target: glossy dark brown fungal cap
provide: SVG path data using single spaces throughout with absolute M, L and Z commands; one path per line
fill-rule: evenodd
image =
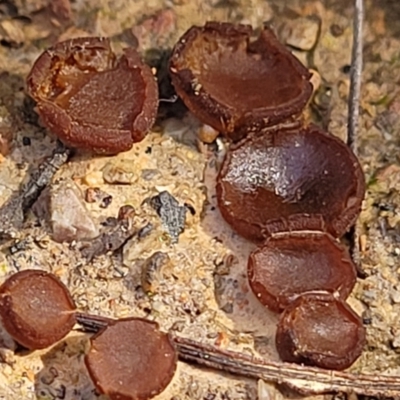
M 344 301 L 352 290 L 356 281 L 356 269 L 347 250 L 328 234 L 324 233 L 301 232 L 303 233 L 289 233 L 270 238 L 259 248 L 250 254 L 248 262 L 248 275 L 250 286 L 261 303 L 276 312 L 281 311 L 285 308 L 299 295 L 305 292 L 320 290 L 337 293 Z
M 219 207 L 224 218 L 239 234 L 253 241 L 260 241 L 276 232 L 311 230 L 326 231 L 335 237 L 341 237 L 355 221 L 359 213 L 365 190 L 365 182 L 363 173 L 358 161 L 348 146 L 339 139 L 312 126 L 294 130 L 275 130 L 252 136 L 236 145 L 232 146 L 226 156 L 217 180 L 217 192 Z
M 41 349 L 49 346 L 60 340 L 69 333 L 75 323 L 75 305 L 68 290 L 60 280 L 52 274 L 38 270 L 26 270 L 14 274 L 3 283 L 0 288 L 0 314 L 4 327 L 17 342 L 29 349 Z
M 158 106 L 158 88 L 150 68 L 142 62 L 138 53 L 132 48 L 125 49 L 119 60 L 113 53 L 108 39 L 95 37 L 73 39 L 59 43 L 45 51 L 36 61 L 27 79 L 27 91 L 37 102 L 37 110 L 44 125 L 70 147 L 87 149 L 97 153 L 112 154 L 129 150 L 134 142 L 142 140 L 154 122 Z
M 302 112 L 312 92 L 312 87 L 309 81 L 311 74 L 277 39 L 271 30 L 267 28 L 263 29 L 257 39 L 253 39 L 254 32 L 249 25 L 236 25 L 228 23 L 209 22 L 203 27 L 192 27 L 182 37 L 175 47 L 170 60 L 170 70 L 173 86 L 188 108 L 200 119 L 217 130 L 226 133 L 232 140 L 237 140 L 246 135 L 248 131 L 257 130 L 293 118 Z
M 86 366 L 95 385 L 102 393 L 106 394 L 113 400 L 146 400 L 163 391 L 172 379 L 177 366 L 177 355 L 174 347 L 167 334 L 160 332 L 157 324 L 143 319 L 135 318 L 115 320 L 106 328 L 91 338 L 91 348 L 85 359 Z
M 302 363 L 328 369 L 342 370 L 351 366 L 361 354 L 365 341 L 365 329 L 360 318 L 355 313 L 344 301 L 337 299 L 329 293 L 310 293 L 299 296 L 281 315 L 276 335 L 276 346 L 282 360 L 289 362 Z

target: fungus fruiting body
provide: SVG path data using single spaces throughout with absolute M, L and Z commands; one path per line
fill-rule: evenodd
M 329 369 L 341 370 L 350 366 L 361 354 L 365 341 L 365 329 L 360 318 L 345 302 L 326 292 L 316 292 L 301 295 L 288 306 L 281 316 L 276 335 L 276 345 L 280 356 L 284 361 L 308 364 Z
M 92 379 L 96 386 L 102 393 L 106 394 L 113 400 L 146 400 L 163 391 L 171 380 L 175 372 L 177 363 L 177 355 L 174 347 L 167 334 L 161 332 L 156 323 L 138 318 L 127 318 L 113 321 L 104 329 L 91 338 L 90 352 L 85 356 L 85 363 Z
M 0 315 L 4 326 L 11 336 L 19 343 L 29 349 L 41 349 L 49 346 L 60 340 L 69 333 L 75 323 L 75 305 L 66 287 L 55 275 L 39 270 L 25 270 L 11 276 L 0 286 Z
M 158 88 L 150 67 L 144 64 L 136 50 L 127 47 L 118 60 L 113 52 L 108 39 L 96 37 L 73 39 L 59 43 L 43 52 L 33 66 L 27 80 L 28 93 L 37 101 L 37 110 L 44 125 L 62 141 L 71 147 L 91 150 L 96 153 L 113 154 L 131 149 L 133 143 L 142 140 L 154 122 L 158 106 Z
M 312 92 L 312 87 L 309 81 L 311 74 L 277 39 L 270 29 L 264 28 L 255 40 L 252 28 L 247 25 L 237 25 L 229 23 L 209 22 L 203 27 L 194 26 L 184 34 L 176 45 L 170 60 L 170 71 L 172 82 L 178 94 L 190 110 L 202 121 L 236 141 L 247 135 L 251 131 L 257 131 L 284 121 L 293 121 L 303 110 Z
M 279 235 L 270 238 L 260 247 L 251 253 L 248 262 L 248 274 L 250 286 L 261 303 L 274 311 L 281 311 L 289 305 L 296 297 L 305 292 L 323 290 L 335 293 L 341 298 L 345 300 L 352 290 L 356 281 L 356 269 L 347 250 L 328 234 L 319 232 L 297 232 Z
M 301 231 L 308 230 L 325 231 L 336 237 L 341 237 L 354 223 L 360 211 L 365 189 L 364 175 L 357 159 L 348 146 L 339 139 L 324 132 L 314 126 L 297 129 L 277 129 L 250 136 L 237 144 L 231 147 L 225 158 L 217 180 L 217 192 L 219 208 L 224 218 L 239 234 L 252 241 L 261 242 L 272 234 L 279 232 Z
M 347 252 L 336 242 L 354 223 L 360 211 L 365 189 L 365 180 L 358 160 L 346 144 L 315 126 L 303 124 L 302 113 L 312 91 L 309 72 L 277 39 L 270 29 L 264 27 L 256 39 L 250 26 L 210 22 L 203 27 L 193 27 L 184 34 L 173 50 L 169 66 L 172 82 L 178 94 L 190 110 L 203 122 L 223 133 L 233 142 L 227 153 L 217 179 L 217 199 L 222 216 L 241 236 L 263 245 L 250 255 L 248 266 L 249 283 L 259 300 L 274 311 L 283 311 L 276 335 L 277 349 L 283 360 L 336 369 L 348 368 L 360 354 L 365 340 L 365 331 L 361 320 L 344 301 L 355 284 L 355 268 Z M 119 59 L 113 52 L 108 39 L 93 37 L 68 40 L 49 48 L 38 58 L 27 79 L 28 92 L 37 103 L 37 111 L 44 125 L 69 146 L 104 154 L 114 154 L 130 149 L 135 142 L 142 140 L 154 122 L 158 105 L 157 83 L 151 71 L 134 49 L 125 49 Z M 97 389 L 114 400 L 146 400 L 163 391 L 171 381 L 177 365 L 176 350 L 168 335 L 160 331 L 157 324 L 140 318 L 127 318 L 109 321 L 92 339 L 84 362 Z M 16 341 L 30 349 L 44 348 L 63 338 L 76 322 L 75 306 L 68 291 L 57 278 L 42 271 L 29 270 L 13 275 L 0 288 L 0 315 L 7 330 Z

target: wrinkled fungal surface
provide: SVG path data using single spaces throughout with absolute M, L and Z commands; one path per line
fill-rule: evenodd
M 231 148 L 227 154 L 217 179 L 217 192 L 219 208 L 225 220 L 242 236 L 257 242 L 277 232 L 309 230 L 326 231 L 335 237 L 341 237 L 355 221 L 360 211 L 365 189 L 365 179 L 359 162 L 348 146 L 339 139 L 324 132 L 313 125 L 299 129 L 285 130 L 275 130 L 251 136 Z
M 311 74 L 277 39 L 270 29 L 264 28 L 257 39 L 253 38 L 254 32 L 249 25 L 237 25 L 229 23 L 209 22 L 203 27 L 194 26 L 185 33 L 175 47 L 170 60 L 170 70 L 172 82 L 178 94 L 190 110 L 205 123 L 224 133 L 233 140 L 238 140 L 250 132 L 291 119 L 299 115 L 305 106 L 312 92 L 312 87 L 309 81 Z
M 291 233 L 279 235 L 268 239 L 262 246 L 251 253 L 248 262 L 248 273 L 249 283 L 258 300 L 273 311 L 281 311 L 286 307 L 299 295 L 305 292 L 320 290 L 337 293 L 344 301 L 351 292 L 356 282 L 356 269 L 347 250 L 328 234 L 324 233 L 301 232 L 303 233 Z
M 37 102 L 37 110 L 43 124 L 66 144 L 72 147 L 87 149 L 97 153 L 114 154 L 131 149 L 133 143 L 142 140 L 154 122 L 158 106 L 158 88 L 150 67 L 143 63 L 138 53 L 133 48 L 127 48 L 118 60 L 111 48 L 109 40 L 105 38 L 92 37 L 73 39 L 59 43 L 42 53 L 33 66 L 27 80 L 27 91 Z
M 146 400 L 163 391 L 167 386 L 175 373 L 177 362 L 177 355 L 174 347 L 167 334 L 161 332 L 158 328 L 158 324 L 140 318 L 128 318 L 112 321 L 109 326 L 91 338 L 91 345 L 89 353 L 85 356 L 85 362 L 90 375 L 95 385 L 102 393 L 106 394 L 113 400 Z
M 299 296 L 281 315 L 276 334 L 276 344 L 279 354 L 283 361 L 307 364 L 327 369 L 342 370 L 352 365 L 361 354 L 366 338 L 365 330 L 361 318 L 343 301 L 328 293 L 316 292 Z
M 40 349 L 45 348 L 57 342 L 69 333 L 75 323 L 75 305 L 66 287 L 56 276 L 40 270 L 24 270 L 13 275 L 0 286 L 0 314 L 4 327 L 17 342 L 29 349 Z

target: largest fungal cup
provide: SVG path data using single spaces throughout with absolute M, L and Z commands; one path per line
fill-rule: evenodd
M 296 129 L 276 129 L 254 135 L 231 147 L 225 158 L 217 180 L 217 192 L 219 208 L 225 220 L 243 237 L 256 242 L 261 242 L 272 235 L 281 232 L 313 230 L 327 232 L 337 238 L 342 236 L 354 223 L 360 211 L 365 189 L 365 180 L 360 164 L 348 146 L 339 139 L 313 126 Z

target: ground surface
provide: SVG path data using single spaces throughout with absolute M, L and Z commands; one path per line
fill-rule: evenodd
M 156 320 L 164 330 L 172 329 L 182 335 L 227 348 L 278 360 L 273 341 L 276 318 L 259 305 L 247 286 L 245 271 L 246 258 L 253 246 L 237 236 L 223 221 L 216 206 L 214 187 L 215 176 L 225 151 L 223 141 L 209 146 L 198 139 L 199 123 L 190 115 L 173 119 L 166 111 L 161 121 L 149 136 L 130 151 L 114 157 L 94 157 L 78 153 L 56 174 L 57 184 L 76 184 L 82 191 L 96 186 L 113 198 L 106 207 L 99 201 L 85 204 L 96 228 L 109 217 L 115 217 L 120 207 L 127 204 L 135 207 L 137 228 L 152 224 L 151 233 L 142 239 L 134 236 L 119 253 L 87 262 L 73 245 L 55 243 L 49 225 L 33 226 L 34 216 L 29 215 L 27 227 L 19 233 L 24 245 L 10 251 L 13 241 L 1 242 L 0 281 L 20 269 L 39 268 L 54 272 L 66 283 L 78 305 L 83 310 L 114 317 L 134 315 Z M 117 48 L 135 44 L 134 33 L 144 55 L 155 64 L 188 27 L 210 20 L 241 22 L 259 26 L 268 20 L 284 42 L 297 49 L 295 53 L 315 74 L 319 83 L 310 108 L 310 117 L 333 134 L 346 139 L 347 105 L 353 10 L 349 1 L 179 0 L 75 0 L 69 5 L 67 0 L 55 0 L 49 8 L 47 0 L 19 0 L 0 3 L 0 204 L 4 203 L 35 168 L 55 148 L 55 140 L 38 124 L 33 108 L 24 91 L 24 80 L 33 62 L 44 48 L 58 40 L 83 35 L 111 36 Z M 367 1 L 367 23 L 365 29 L 365 54 L 358 153 L 369 185 L 364 208 L 358 224 L 361 265 L 365 278 L 359 280 L 349 302 L 363 317 L 368 333 L 368 344 L 362 356 L 351 369 L 358 372 L 382 372 L 400 375 L 400 264 L 400 163 L 398 150 L 400 142 L 400 24 L 400 2 L 388 1 Z M 75 331 L 55 347 L 39 352 L 14 354 L 12 341 L 3 333 L 0 370 L 0 399 L 99 399 L 84 368 L 83 359 L 88 337 Z M 172 383 L 159 399 L 271 399 L 283 396 L 274 386 L 203 370 L 181 363 Z M 188 213 L 185 228 L 177 244 L 171 241 L 155 211 L 144 200 L 168 190 L 181 204 L 188 203 L 196 213 Z M 148 297 L 143 290 L 140 275 L 143 261 L 158 250 L 169 255 L 170 260 Z

